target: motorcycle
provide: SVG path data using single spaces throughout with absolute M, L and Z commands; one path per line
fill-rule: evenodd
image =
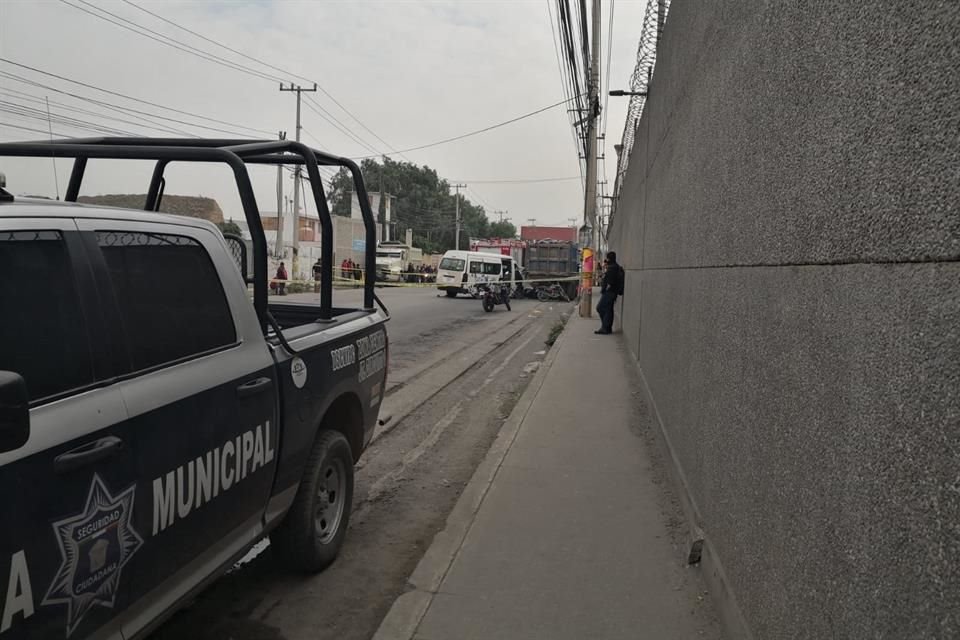
M 479 296 L 482 302 L 484 311 L 489 312 L 493 310 L 495 306 L 501 304 L 505 305 L 507 310 L 511 310 L 510 301 L 510 289 L 508 283 L 478 283 L 477 286 Z
M 546 287 L 539 287 L 537 291 L 537 297 L 539 301 L 544 302 L 551 300 L 563 300 L 569 302 L 570 300 L 564 288 L 558 283 L 553 283 Z

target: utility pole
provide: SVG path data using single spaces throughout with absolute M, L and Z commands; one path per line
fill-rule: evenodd
M 386 218 L 386 197 L 384 181 L 384 175 L 386 167 L 386 155 L 382 156 L 382 164 L 380 170 L 380 197 L 378 209 L 378 221 L 381 226 L 381 242 L 387 241 L 391 240 L 389 224 Z
M 292 267 L 293 279 L 299 279 L 298 260 L 300 219 L 299 221 L 299 205 L 301 164 L 297 164 L 295 168 L 294 179 L 293 212 L 293 246 Z M 310 89 L 305 89 L 298 85 L 291 84 L 288 88 L 281 83 L 280 92 L 296 92 L 296 126 L 295 139 L 297 143 L 301 141 L 301 92 L 316 92 L 318 89 L 316 84 Z
M 499 211 L 494 211 L 493 214 L 498 216 L 498 223 L 502 223 L 504 220 L 504 216 L 509 212 L 502 210 L 497 210 Z M 507 222 L 511 219 L 507 218 Z
M 453 186 L 456 188 L 455 205 L 455 230 L 456 236 L 455 243 L 455 247 L 458 251 L 460 248 L 460 232 L 461 228 L 460 207 L 460 197 L 459 192 L 460 188 L 466 188 L 467 184 L 457 184 Z
M 284 167 L 278 164 L 277 171 L 277 225 L 276 232 L 275 253 L 278 257 L 282 256 L 283 248 L 284 216 L 283 171 Z M 279 131 L 278 136 L 279 140 L 286 140 L 286 131 Z
M 593 0 L 592 6 L 591 59 L 587 74 L 588 98 L 587 128 L 586 189 L 584 223 L 592 228 L 591 237 L 591 247 L 584 247 L 583 275 L 581 288 L 580 317 L 592 317 L 592 297 L 593 275 L 595 268 L 594 251 L 598 248 L 599 228 L 596 215 L 598 178 L 597 174 L 597 121 L 599 114 L 600 48 L 600 0 Z

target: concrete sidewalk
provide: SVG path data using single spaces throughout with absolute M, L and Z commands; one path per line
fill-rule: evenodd
M 377 632 L 375 640 L 421 640 L 613 638 L 664 640 L 694 638 L 720 639 L 721 633 L 698 567 L 687 567 L 685 527 L 650 432 L 637 409 L 632 364 L 624 357 L 621 336 L 594 336 L 599 320 L 573 317 L 520 401 L 437 537 L 410 579 L 411 590 L 396 601 Z

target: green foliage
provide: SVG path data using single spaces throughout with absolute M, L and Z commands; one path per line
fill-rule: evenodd
M 217 223 L 218 228 L 225 234 L 232 234 L 240 236 L 244 236 L 242 230 L 232 219 Z
M 395 224 L 395 237 L 402 238 L 407 229 L 413 229 L 414 244 L 428 253 L 440 253 L 455 246 L 455 221 L 456 197 L 448 181 L 440 177 L 434 169 L 405 162 L 397 162 L 386 157 L 384 164 L 368 158 L 362 162 L 361 169 L 367 190 L 372 193 L 382 190 L 396 198 L 393 202 L 392 219 Z M 466 248 L 470 237 L 490 237 L 495 226 L 489 223 L 484 208 L 474 204 L 460 192 L 461 228 L 461 247 Z M 351 193 L 354 189 L 352 175 L 345 169 L 341 169 L 330 182 L 327 196 L 333 215 L 349 216 L 351 208 Z M 508 223 L 503 223 L 514 231 L 502 237 L 514 237 L 516 229 Z M 377 213 L 379 219 L 384 215 L 382 209 Z
M 298 293 L 309 293 L 313 291 L 313 287 L 310 283 L 290 282 L 285 284 L 285 292 L 289 294 Z
M 491 238 L 515 238 L 517 235 L 517 228 L 511 222 L 496 222 L 489 225 L 489 234 Z
M 546 340 L 545 339 L 545 344 L 552 347 L 565 327 L 565 321 L 557 321 L 551 328 L 548 336 Z

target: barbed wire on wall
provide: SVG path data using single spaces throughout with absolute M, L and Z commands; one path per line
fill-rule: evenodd
M 631 96 L 624 125 L 613 191 L 612 206 L 608 225 L 612 223 L 618 207 L 621 185 L 628 168 L 637 128 L 646 102 L 646 94 L 656 59 L 657 44 L 668 12 L 670 0 L 648 0 L 645 11 L 637 53 L 637 61 L 630 79 L 630 91 L 645 94 Z

